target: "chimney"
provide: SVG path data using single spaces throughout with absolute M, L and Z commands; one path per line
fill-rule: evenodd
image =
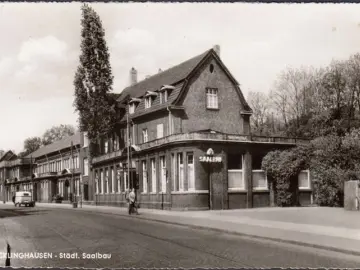
M 133 66 L 132 69 L 130 71 L 130 85 L 133 85 L 137 83 L 137 71 Z
M 158 73 L 161 73 L 162 72 L 161 68 L 159 68 Z
M 215 45 L 214 44 L 213 49 L 220 58 L 220 45 Z

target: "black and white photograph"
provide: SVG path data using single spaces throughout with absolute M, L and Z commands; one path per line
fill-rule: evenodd
M 0 268 L 80 268 L 89 269 L 152 268 L 187 269 L 204 268 L 358 268 L 360 264 L 360 4 L 348 4 L 211 2 L 207 3 L 135 2 L 2 2 L 0 6 L 0 191 Z

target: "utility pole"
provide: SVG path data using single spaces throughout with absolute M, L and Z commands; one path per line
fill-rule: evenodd
M 130 135 L 129 118 L 129 109 L 130 105 L 128 103 L 127 118 L 127 142 L 128 146 L 127 157 L 127 175 L 127 179 L 125 179 L 125 181 L 128 180 L 128 185 L 130 185 Z
M 71 161 L 72 159 L 71 165 L 72 163 L 71 170 L 71 182 L 73 193 L 72 191 L 73 203 L 73 208 L 75 208 L 75 203 L 76 203 L 75 199 L 76 199 L 75 193 L 75 189 L 74 172 L 74 165 L 73 148 L 73 141 L 71 141 Z
M 31 190 L 31 200 L 32 202 L 34 197 L 33 196 L 34 189 L 33 184 L 33 175 L 32 160 L 32 156 L 30 156 L 30 174 Z

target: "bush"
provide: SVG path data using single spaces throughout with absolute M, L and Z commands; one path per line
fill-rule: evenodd
M 262 162 L 262 169 L 266 171 L 268 176 L 274 183 L 276 204 L 279 206 L 291 206 L 297 204 L 297 198 L 296 194 L 297 188 L 297 176 L 301 170 L 308 166 L 308 162 L 311 151 L 311 146 L 300 146 L 289 150 L 269 152 L 264 158 Z

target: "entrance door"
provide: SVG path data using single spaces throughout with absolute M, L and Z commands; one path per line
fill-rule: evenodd
M 211 168 L 210 170 L 211 192 L 211 200 L 212 204 L 211 206 L 211 210 L 218 210 L 227 209 L 227 207 L 225 204 L 224 184 L 225 180 L 223 177 L 222 170 L 217 169 L 215 168 Z M 209 166 L 213 167 L 212 165 Z

